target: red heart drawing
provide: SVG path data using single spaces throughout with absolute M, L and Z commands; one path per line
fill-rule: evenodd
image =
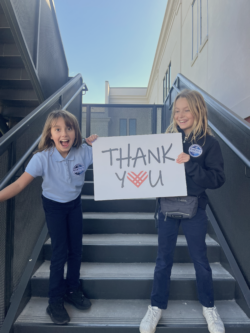
M 137 176 L 134 172 L 128 173 L 127 179 L 128 178 L 138 189 L 142 184 L 148 177 L 147 172 L 145 172 L 141 171 Z

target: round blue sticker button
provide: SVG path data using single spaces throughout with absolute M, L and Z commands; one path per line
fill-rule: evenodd
M 80 164 L 76 164 L 73 169 L 73 172 L 77 175 L 78 175 L 82 174 L 85 170 L 84 165 Z
M 189 155 L 193 157 L 198 157 L 202 154 L 203 150 L 202 150 L 201 146 L 198 145 L 198 144 L 194 144 L 190 146 L 189 149 Z

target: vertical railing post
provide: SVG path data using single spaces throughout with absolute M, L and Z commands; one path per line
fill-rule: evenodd
M 7 200 L 6 223 L 6 227 L 5 250 L 5 316 L 7 312 L 10 305 L 10 301 L 13 290 L 13 267 L 14 245 L 14 232 L 15 210 L 15 198 Z M 9 158 L 8 165 L 10 170 L 16 161 L 16 142 L 12 142 L 9 148 Z
M 80 117 L 79 121 L 79 123 L 81 134 L 82 132 L 82 91 L 80 94 L 80 112 L 79 119 Z
M 91 126 L 91 107 L 89 104 L 86 109 L 86 137 L 89 137 L 90 136 Z
M 152 111 L 152 134 L 156 134 L 157 132 L 157 108 L 154 104 Z
M 35 57 L 34 62 L 35 60 L 35 65 L 34 63 L 37 72 L 38 72 L 39 56 L 39 50 L 40 34 L 40 29 L 41 13 L 41 0 L 39 0 L 38 5 L 37 22 L 37 35 L 36 42 Z

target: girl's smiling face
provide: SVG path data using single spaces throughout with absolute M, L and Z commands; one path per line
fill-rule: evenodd
M 73 127 L 66 124 L 64 118 L 60 117 L 59 118 L 55 120 L 52 124 L 51 131 L 51 137 L 50 137 L 54 142 L 55 146 L 60 154 L 65 158 L 68 154 L 75 141 L 75 131 Z
M 194 122 L 194 117 L 190 110 L 188 103 L 186 98 L 178 98 L 175 104 L 174 117 L 174 119 L 179 127 L 183 130 L 186 136 L 189 135 L 192 129 Z

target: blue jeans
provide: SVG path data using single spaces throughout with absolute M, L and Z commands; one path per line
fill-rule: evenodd
M 158 252 L 154 274 L 154 278 L 153 287 L 151 295 L 151 305 L 156 306 L 162 309 L 166 309 L 168 303 L 170 284 L 170 276 L 173 263 L 173 259 L 178 233 L 179 226 L 181 225 L 186 238 L 190 255 L 193 261 L 196 273 L 196 284 L 200 303 L 206 307 L 214 307 L 214 302 L 213 289 L 212 272 L 207 257 L 207 250 L 205 240 L 207 229 L 207 218 L 205 210 L 198 208 L 197 213 L 192 219 L 183 219 L 183 220 L 168 218 L 164 221 L 165 216 L 160 212 L 158 212 Z
M 48 229 L 51 239 L 51 244 L 52 252 L 50 270 L 49 293 L 49 303 L 54 303 L 59 301 L 63 297 L 66 292 L 77 290 L 79 286 L 80 271 L 82 252 L 82 219 L 81 196 L 72 201 L 65 203 L 57 202 L 46 198 L 42 196 L 43 206 L 45 213 Z M 67 271 L 66 282 L 64 279 L 64 266 L 67 261 Z

